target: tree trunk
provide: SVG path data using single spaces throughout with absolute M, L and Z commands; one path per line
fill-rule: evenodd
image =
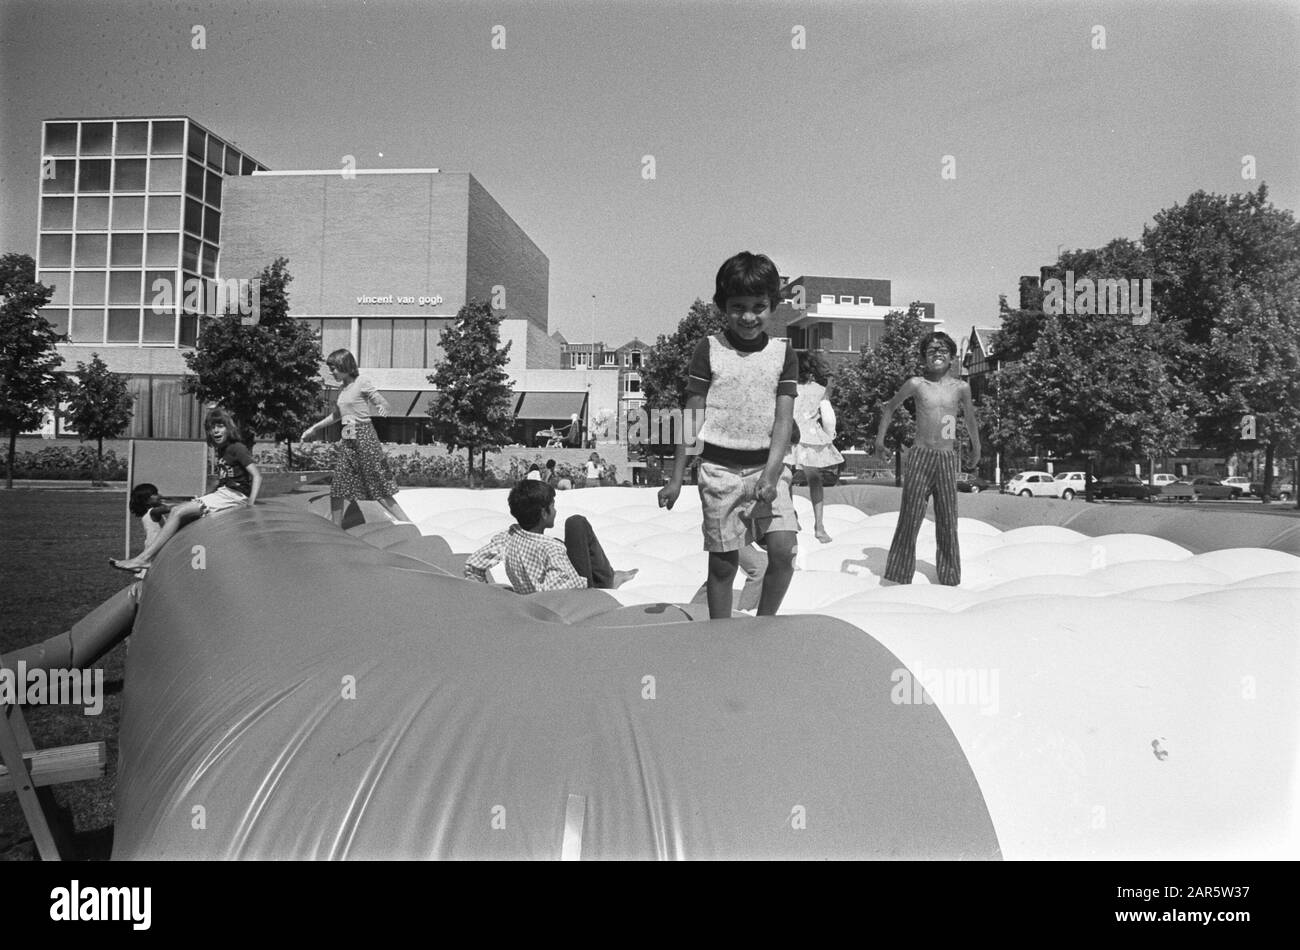
M 895 487 L 902 487 L 902 476 L 901 461 L 902 447 L 900 446 L 894 454 L 895 482 Z
M 97 454 L 94 475 L 92 482 L 92 486 L 96 486 L 102 484 L 102 456 L 103 450 L 102 445 L 103 441 L 103 437 L 99 436 L 97 442 Z
M 1273 483 L 1273 467 L 1274 443 L 1271 441 L 1266 444 L 1264 465 L 1262 499 L 1263 505 L 1269 505 L 1271 501 L 1270 495 Z
M 473 451 L 472 447 L 467 447 L 467 487 L 474 488 L 473 477 Z
M 1085 503 L 1091 503 L 1094 501 L 1093 490 L 1093 457 L 1090 453 L 1085 456 Z
M 293 444 L 292 436 L 286 437 L 286 471 L 292 471 L 293 469 L 292 443 Z
M 7 471 L 7 489 L 13 489 L 13 475 L 15 462 L 17 429 L 15 424 L 10 428 L 9 435 L 9 449 Z

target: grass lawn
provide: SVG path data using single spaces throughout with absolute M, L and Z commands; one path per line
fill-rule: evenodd
M 63 631 L 129 583 L 131 576 L 109 569 L 105 558 L 122 556 L 125 492 L 0 489 L 0 654 L 40 641 Z M 110 848 L 125 645 L 119 644 L 95 664 L 104 670 L 104 707 L 99 716 L 87 716 L 81 706 L 28 706 L 23 708 L 37 748 L 103 740 L 108 745 L 107 774 L 103 780 L 68 783 L 53 788 L 58 803 L 70 814 L 75 832 L 76 857 L 106 860 Z M 0 860 L 30 860 L 38 857 L 15 794 L 0 792 Z M 142 546 L 143 534 L 137 521 L 133 526 L 133 551 Z

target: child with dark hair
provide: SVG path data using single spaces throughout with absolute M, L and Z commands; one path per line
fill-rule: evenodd
M 921 339 L 919 347 L 925 375 L 908 379 L 884 407 L 874 449 L 887 461 L 890 453 L 883 442 L 894 412 L 909 398 L 915 399 L 916 437 L 903 459 L 903 494 L 896 527 L 886 565 L 884 580 L 899 584 L 911 584 L 915 569 L 916 541 L 931 494 L 935 498 L 938 582 L 953 587 L 960 583 L 960 559 L 957 528 L 957 499 L 956 476 L 959 464 L 956 429 L 958 412 L 963 412 L 972 447 L 971 467 L 977 466 L 981 452 L 977 421 L 969 384 L 948 375 L 957 347 L 953 339 L 943 332 L 930 332 Z
M 129 560 L 109 559 L 114 568 L 133 572 L 147 569 L 156 555 L 173 535 L 184 525 L 205 515 L 214 515 L 233 509 L 253 506 L 260 491 L 262 478 L 236 423 L 226 410 L 214 407 L 207 415 L 205 422 L 208 444 L 215 450 L 218 485 L 215 490 L 172 509 L 161 529 L 139 555 Z
M 132 515 L 140 519 L 145 532 L 145 544 L 146 548 L 155 539 L 167 514 L 171 511 L 171 507 L 163 503 L 156 485 L 149 483 L 142 483 L 134 487 L 130 495 L 129 508 Z
M 688 437 L 678 441 L 670 480 L 658 493 L 659 506 L 671 509 L 679 496 L 686 466 L 686 442 L 697 430 L 700 443 L 697 481 L 702 503 L 704 546 L 709 556 L 707 595 L 711 619 L 732 616 L 732 583 L 739 565 L 739 550 L 754 541 L 766 546 L 769 560 L 757 609 L 759 616 L 777 613 L 793 574 L 798 522 L 793 505 L 790 472 L 783 463 L 791 439 L 798 373 L 797 359 L 787 339 L 767 337 L 763 324 L 780 302 L 781 280 L 775 264 L 767 257 L 745 251 L 724 262 L 716 274 L 714 301 L 728 322 L 724 332 L 699 341 L 688 366 L 687 401 L 683 416 Z
M 835 415 L 829 399 L 829 378 L 822 354 L 812 351 L 802 351 L 798 353 L 799 376 L 794 411 L 794 420 L 799 436 L 784 460 L 786 464 L 804 469 L 814 514 L 814 532 L 819 542 L 828 543 L 832 540 L 824 526 L 824 490 L 821 470 L 841 464 L 845 460 L 833 443 L 835 431 Z
M 508 496 L 509 508 L 517 523 L 496 535 L 466 559 L 464 574 L 466 578 L 486 583 L 489 569 L 504 560 L 507 575 L 516 593 L 589 588 L 614 589 L 629 581 L 638 571 L 613 571 L 587 519 L 580 515 L 570 516 L 565 523 L 565 542 L 546 537 L 543 531 L 554 526 L 556 518 L 555 489 L 544 481 L 525 479 L 517 483 Z

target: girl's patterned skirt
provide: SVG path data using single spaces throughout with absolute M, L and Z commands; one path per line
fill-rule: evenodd
M 398 489 L 395 479 L 390 472 L 373 424 L 368 420 L 355 425 L 356 439 L 344 439 L 340 441 L 331 488 L 331 497 L 349 500 L 377 500 L 395 495 Z

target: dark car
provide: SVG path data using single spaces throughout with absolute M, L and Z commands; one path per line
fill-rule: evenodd
M 960 471 L 957 475 L 957 488 L 959 492 L 977 493 L 997 488 L 996 484 L 975 474 Z
M 1272 483 L 1270 497 L 1275 500 L 1287 501 L 1294 497 L 1294 487 L 1293 482 L 1275 478 Z M 1249 491 L 1252 496 L 1263 498 L 1263 482 L 1251 482 Z
M 1141 479 L 1135 476 L 1127 475 L 1106 476 L 1097 481 L 1093 489 L 1095 497 L 1099 499 L 1108 499 L 1127 498 L 1148 501 L 1154 496 L 1160 494 L 1160 489 L 1148 485 Z
M 1194 498 L 1219 499 L 1236 499 L 1243 493 L 1238 486 L 1225 485 L 1217 479 L 1207 476 L 1196 476 L 1191 478 L 1181 479 L 1176 484 L 1190 485 Z
M 840 473 L 844 467 L 845 463 L 841 463 L 836 466 L 821 469 L 823 486 L 828 487 L 834 486 L 839 481 Z M 803 467 L 797 467 L 792 479 L 792 485 L 797 486 L 806 486 L 808 482 Z

